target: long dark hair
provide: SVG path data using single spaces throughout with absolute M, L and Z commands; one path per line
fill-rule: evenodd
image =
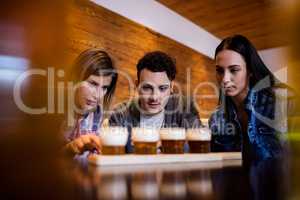
M 112 81 L 109 87 L 108 88 L 103 100 L 103 106 L 105 110 L 109 108 L 110 103 L 115 90 L 118 77 L 118 74 L 109 55 L 104 51 L 100 49 L 95 48 L 91 48 L 84 51 L 78 56 L 73 65 L 72 74 L 72 80 L 77 82 L 80 81 L 86 80 L 90 75 L 105 76 L 112 76 Z
M 236 52 L 240 54 L 244 59 L 245 60 L 248 73 L 251 73 L 250 80 L 250 87 L 254 86 L 257 83 L 263 79 L 267 77 L 269 77 L 270 83 L 270 87 L 274 87 L 275 85 L 280 83 L 280 82 L 272 73 L 266 66 L 258 54 L 257 50 L 255 48 L 251 42 L 245 37 L 241 35 L 236 35 L 225 38 L 220 44 L 219 44 L 215 51 L 215 58 L 220 51 L 225 50 L 231 50 Z
M 263 80 L 263 84 L 262 87 L 266 87 L 262 90 L 267 93 L 265 94 L 272 96 L 275 100 L 275 94 L 273 88 L 280 88 L 291 89 L 290 87 L 283 83 L 278 80 L 266 66 L 258 54 L 258 53 L 253 44 L 245 37 L 241 35 L 234 35 L 224 39 L 217 47 L 215 51 L 215 59 L 219 52 L 223 50 L 230 50 L 234 51 L 238 53 L 242 56 L 245 61 L 248 73 L 251 74 L 249 78 L 249 87 L 250 89 L 256 86 L 256 84 Z M 225 96 L 220 89 L 219 105 L 225 106 L 225 113 L 228 118 L 228 110 L 229 104 L 234 104 L 230 97 Z

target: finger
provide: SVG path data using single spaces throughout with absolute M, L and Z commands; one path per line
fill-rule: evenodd
M 101 149 L 101 145 L 100 138 L 99 137 L 95 135 L 91 135 L 90 139 L 91 139 L 94 144 L 95 144 L 98 149 Z
M 89 144 L 92 142 L 89 135 L 83 135 L 85 136 L 81 136 L 80 138 L 84 145 Z
M 93 135 L 85 135 L 85 137 L 82 137 L 82 140 L 84 144 L 84 148 L 89 150 L 96 149 L 94 148 L 99 149 L 100 147 L 99 143 L 101 143 L 97 141 L 98 139 L 97 135 L 96 137 Z
M 96 135 L 96 137 L 92 135 L 89 136 L 90 141 L 85 147 L 90 150 L 94 150 L 95 149 L 99 152 L 101 152 L 101 147 L 99 139 Z
M 80 152 L 81 154 L 83 151 L 84 144 L 81 139 L 82 138 L 79 138 L 75 140 L 74 143 L 74 144 L 76 147 Z
M 69 146 L 70 150 L 75 154 L 80 154 L 80 151 L 77 147 L 74 141 L 70 143 Z

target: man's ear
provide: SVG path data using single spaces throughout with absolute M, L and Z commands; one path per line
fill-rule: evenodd
M 139 82 L 136 78 L 135 83 L 135 85 L 136 89 L 137 89 L 139 85 Z

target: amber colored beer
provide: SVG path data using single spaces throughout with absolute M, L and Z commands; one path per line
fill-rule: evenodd
M 133 128 L 132 131 L 132 138 L 134 145 L 134 152 L 137 154 L 156 154 L 157 152 L 157 144 L 159 140 L 159 133 L 157 129 L 149 128 Z
M 187 138 L 189 146 L 190 152 L 191 153 L 208 153 L 212 150 L 210 149 L 211 141 L 211 133 L 209 129 L 204 127 L 203 128 L 193 129 L 188 129 L 187 132 Z
M 210 146 L 210 141 L 200 141 L 202 140 L 197 141 L 193 140 L 195 141 L 188 141 L 189 146 L 190 150 L 190 153 L 209 153 L 211 151 Z
M 156 154 L 157 152 L 157 142 L 134 142 L 134 149 L 136 154 Z
M 184 153 L 184 148 L 185 140 L 162 140 L 162 153 L 171 154 L 179 154 Z
M 127 142 L 128 138 L 128 133 L 126 128 L 120 127 L 107 127 L 101 129 L 100 136 L 102 147 L 101 153 L 105 155 L 118 155 L 125 154 L 125 146 Z
M 118 155 L 125 154 L 125 146 L 103 146 L 102 149 L 102 154 L 105 155 Z
M 160 134 L 161 142 L 162 146 L 161 147 L 162 153 L 171 154 L 179 154 L 184 153 L 184 145 L 186 140 L 185 129 L 177 128 L 164 128 L 160 130 Z

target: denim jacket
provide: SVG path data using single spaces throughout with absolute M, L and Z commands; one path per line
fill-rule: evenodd
M 284 120 L 282 116 L 275 114 L 275 108 L 278 104 L 275 104 L 275 97 L 265 90 L 255 91 L 254 89 L 250 89 L 244 103 L 246 112 L 248 116 L 247 129 L 247 133 L 243 133 L 242 130 L 241 125 L 238 119 L 237 110 L 231 99 L 227 97 L 227 118 L 225 108 L 221 105 L 212 115 L 209 121 L 209 125 L 212 132 L 212 151 L 242 151 L 243 157 L 246 156 L 252 159 L 263 159 L 263 160 L 280 156 L 283 151 L 282 144 L 280 137 L 284 130 L 279 124 Z

